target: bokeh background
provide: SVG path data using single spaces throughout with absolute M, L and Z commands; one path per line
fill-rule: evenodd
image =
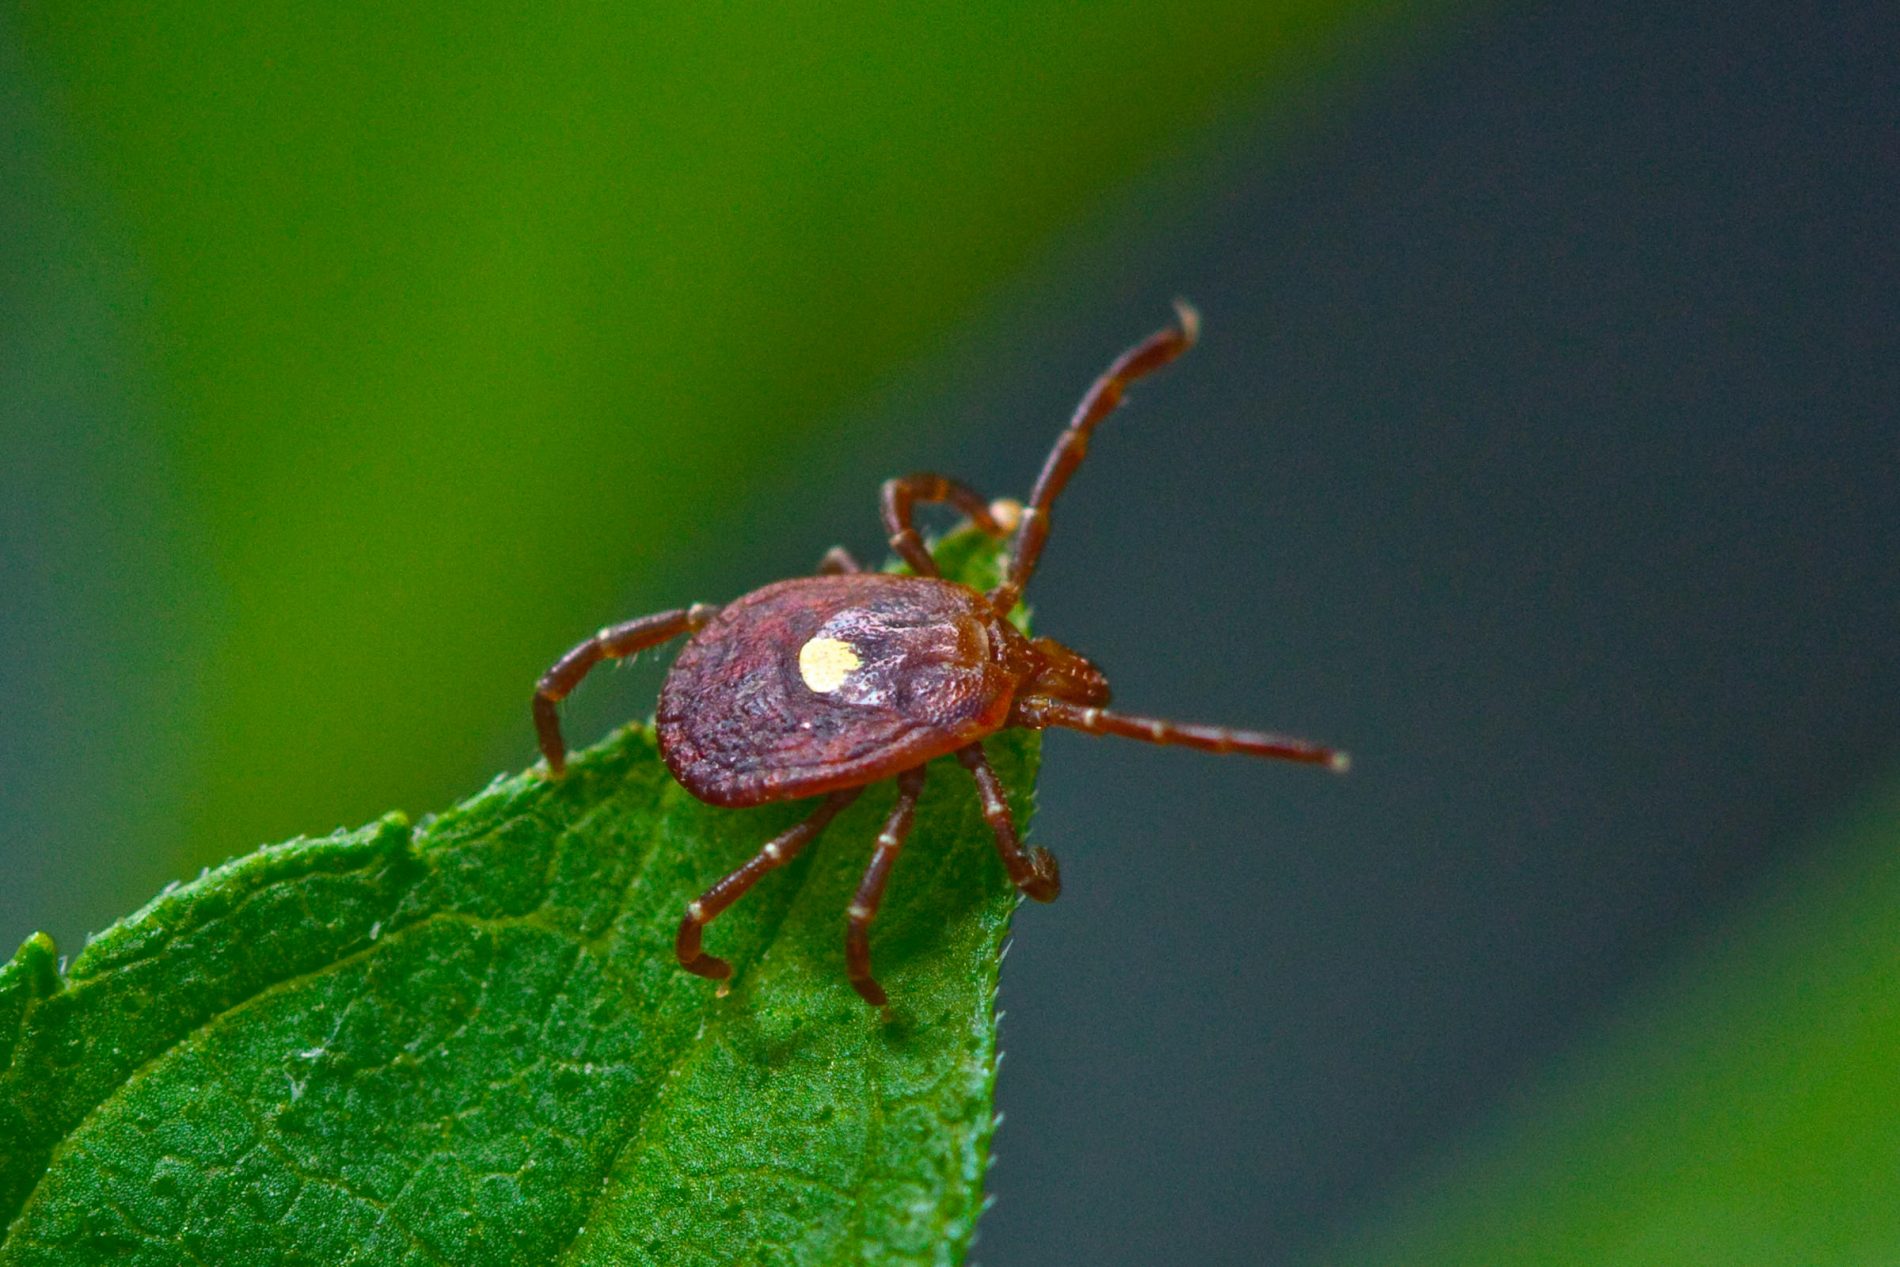
M 466 6 L 8 5 L 0 27 L 0 941 L 48 928 L 69 948 L 173 880 L 264 841 L 446 804 L 534 756 L 525 705 L 534 675 L 599 623 L 804 572 L 836 541 L 877 556 L 876 482 L 923 466 L 1020 495 L 1082 385 L 1185 293 L 1206 313 L 1205 344 L 1109 423 L 1067 498 L 1033 595 L 1042 627 L 1098 658 L 1129 708 L 1303 731 L 1355 749 L 1349 779 L 1056 735 L 1049 743 L 1036 835 L 1065 858 L 1064 900 L 1022 913 L 1005 977 L 1004 1125 L 977 1260 L 987 1263 L 1873 1262 L 1900 1259 L 1900 370 L 1900 17 L 1889 3 L 1280 3 L 807 7 L 577 6 L 532 22 Z M 591 681 L 568 713 L 577 740 L 650 709 L 658 665 Z

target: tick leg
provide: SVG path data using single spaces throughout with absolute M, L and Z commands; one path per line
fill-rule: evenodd
M 958 481 L 931 472 L 921 472 L 886 481 L 881 489 L 880 510 L 891 548 L 918 576 L 937 577 L 939 571 L 911 521 L 916 504 L 949 503 L 963 511 L 982 530 L 992 536 L 1002 537 L 1006 530 L 997 520 L 989 504 L 972 489 Z
M 898 776 L 898 798 L 877 841 L 874 853 L 847 912 L 846 958 L 848 975 L 854 989 L 873 1007 L 884 1008 L 888 1002 L 887 994 L 872 975 L 868 936 L 870 927 L 877 914 L 889 873 L 912 826 L 916 804 L 924 784 L 926 768 L 919 766 Z
M 556 706 L 600 661 L 628 656 L 683 634 L 700 630 L 719 610 L 701 603 L 688 608 L 662 612 L 600 630 L 597 634 L 571 649 L 542 676 L 535 691 L 532 712 L 541 750 L 551 771 L 557 778 L 564 772 L 566 757 Z
M 1120 404 L 1128 384 L 1167 365 L 1195 343 L 1199 330 L 1199 313 L 1184 301 L 1176 300 L 1178 326 L 1160 331 L 1121 355 L 1091 386 L 1048 456 L 1022 515 L 1004 583 L 990 593 L 993 609 L 1005 615 L 1014 608 L 1034 570 L 1048 535 L 1050 508 L 1084 458 L 1092 430 Z
M 1056 857 L 1040 846 L 1025 850 L 1019 839 L 999 781 L 987 760 L 980 741 L 957 750 L 958 759 L 971 774 L 977 787 L 984 817 L 992 829 L 997 849 L 1010 880 L 1028 897 L 1041 902 L 1052 902 L 1060 893 L 1060 874 Z
M 1264 732 L 1173 721 L 1113 712 L 1103 708 L 1085 707 L 1046 697 L 1032 696 L 1019 698 L 1011 712 L 1011 724 L 1039 730 L 1054 725 L 1099 735 L 1104 734 L 1131 738 L 1162 745 L 1177 745 L 1219 754 L 1234 753 L 1326 766 L 1339 773 L 1349 768 L 1350 759 L 1347 753 L 1302 739 Z
M 768 841 L 756 855 L 713 885 L 687 907 L 676 936 L 676 955 L 681 965 L 689 971 L 710 979 L 724 981 L 732 975 L 729 962 L 704 953 L 701 947 L 703 927 L 745 894 L 764 873 L 788 863 L 824 829 L 836 816 L 862 793 L 862 787 L 831 793 L 807 818 Z
M 833 546 L 823 557 L 817 569 L 817 574 L 823 576 L 860 573 L 865 570 L 855 557 L 843 546 Z

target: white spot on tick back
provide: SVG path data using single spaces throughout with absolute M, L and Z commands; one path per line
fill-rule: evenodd
M 820 635 L 807 641 L 799 650 L 799 672 L 806 686 L 816 693 L 827 694 L 837 691 L 855 670 L 861 667 L 862 661 L 855 649 L 845 641 Z

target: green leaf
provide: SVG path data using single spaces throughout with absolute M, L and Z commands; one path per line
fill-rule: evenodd
M 1702 937 L 1547 1081 L 1435 1168 L 1378 1219 L 1320 1260 L 1339 1264 L 1628 1264 L 1632 1267 L 1717 1264 L 1868 1264 L 1900 1261 L 1900 1076 L 1900 792 L 1891 790 L 1813 839 L 1776 881 Z
M 707 942 L 739 970 L 729 998 L 677 968 L 670 945 L 685 903 L 810 807 L 721 810 L 696 802 L 669 777 L 646 727 L 630 727 L 579 757 L 559 784 L 537 772 L 502 778 L 467 803 L 412 827 L 400 816 L 328 838 L 265 847 L 167 893 L 91 942 L 62 977 L 49 938 L 33 937 L 0 973 L 0 1263 L 718 1263 L 959 1262 L 974 1230 L 993 1119 L 995 993 L 1002 938 L 1015 903 L 966 777 L 954 762 L 934 768 L 872 944 L 893 1012 L 884 1020 L 851 992 L 842 968 L 843 911 L 892 794 L 868 793 L 787 871 L 769 877 L 710 928 Z M 1011 732 L 988 743 L 1024 822 L 1038 746 L 1028 732 Z M 980 584 L 993 574 L 995 551 L 967 536 L 944 543 L 957 572 Z

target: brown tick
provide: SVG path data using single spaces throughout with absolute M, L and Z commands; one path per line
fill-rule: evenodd
M 570 650 L 539 680 L 532 706 L 540 747 L 555 777 L 566 765 L 556 706 L 596 664 L 691 634 L 661 687 L 656 720 L 659 752 L 681 786 L 705 803 L 736 808 L 821 795 L 814 811 L 688 905 L 675 941 L 679 962 L 692 973 L 724 982 L 732 967 L 702 950 L 702 930 L 768 871 L 788 863 L 870 784 L 894 778 L 899 792 L 847 914 L 846 961 L 851 985 L 872 1006 L 885 1006 L 886 994 L 872 974 L 868 937 L 889 873 L 910 828 L 929 760 L 953 753 L 971 776 L 1008 877 L 1030 899 L 1052 901 L 1061 888 L 1057 861 L 1047 850 L 1023 847 L 981 740 L 1003 728 L 1057 726 L 1221 753 L 1235 752 L 1346 769 L 1345 754 L 1305 741 L 1253 731 L 1167 721 L 1109 711 L 1109 683 L 1089 660 L 1049 638 L 1025 638 L 1008 620 L 1035 568 L 1048 534 L 1050 507 L 1082 461 L 1093 429 L 1120 404 L 1127 385 L 1171 362 L 1196 341 L 1199 316 L 1178 302 L 1178 323 L 1128 350 L 1092 385 L 1048 457 L 1026 505 L 987 501 L 961 482 L 928 472 L 890 480 L 881 489 L 881 511 L 890 546 L 913 575 L 867 572 L 840 547 L 827 553 L 817 575 L 772 583 L 721 608 L 700 604 L 608 627 Z M 1014 533 L 1004 581 L 986 594 L 943 578 L 911 521 L 915 506 L 948 502 L 993 537 Z

